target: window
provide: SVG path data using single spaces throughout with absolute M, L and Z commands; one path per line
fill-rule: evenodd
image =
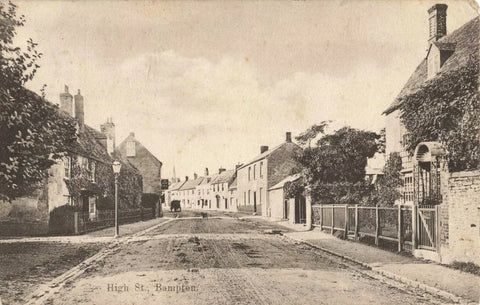
M 71 158 L 68 156 L 67 156 L 63 159 L 64 165 L 64 174 L 65 178 L 70 178 L 71 176 Z
M 260 178 L 263 178 L 263 162 L 260 162 L 260 170 L 259 168 L 260 174 L 259 172 Z
M 251 192 L 252 191 L 248 190 L 248 202 L 250 205 L 251 199 L 250 198 L 251 196 Z
M 260 188 L 259 195 L 259 204 L 262 204 L 262 196 L 263 188 Z
M 96 212 L 96 198 L 94 197 L 89 197 L 89 213 L 91 214 L 95 214 Z
M 407 173 L 409 174 L 405 174 L 404 179 L 404 201 L 406 202 L 415 200 L 414 199 L 413 182 L 413 178 L 412 173 Z
M 96 166 L 96 162 L 93 160 L 88 159 L 88 163 L 87 163 L 89 179 L 90 181 L 95 182 L 95 176 Z
M 135 157 L 136 153 L 136 145 L 135 141 L 130 141 L 128 142 L 127 143 L 127 157 Z
M 244 205 L 246 205 L 246 192 L 244 192 Z
M 412 136 L 408 133 L 405 133 L 402 137 L 402 144 L 403 148 L 406 148 L 408 144 L 411 137 Z
M 252 180 L 251 179 L 251 167 L 249 167 L 248 170 L 248 181 Z
M 222 182 L 222 191 L 224 191 L 224 184 Z
M 255 181 L 256 177 L 256 163 L 253 168 L 253 178 Z
M 194 189 L 192 189 L 192 194 L 194 194 Z

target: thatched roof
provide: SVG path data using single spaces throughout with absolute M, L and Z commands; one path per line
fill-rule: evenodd
M 441 50 L 452 51 L 454 52 L 445 62 L 441 68 L 438 75 L 432 79 L 438 78 L 441 75 L 448 73 L 466 64 L 471 56 L 478 56 L 479 50 L 480 21 L 479 17 L 476 17 L 448 35 L 446 35 L 433 44 Z M 420 89 L 427 79 L 427 60 L 426 58 L 422 60 L 408 80 L 394 101 L 382 114 L 388 114 L 399 108 L 402 103 L 402 98 L 415 92 Z

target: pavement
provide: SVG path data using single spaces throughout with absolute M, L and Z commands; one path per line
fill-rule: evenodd
M 395 253 L 356 242 L 343 240 L 337 238 L 328 233 L 323 232 L 316 228 L 312 230 L 308 230 L 304 225 L 293 225 L 283 221 L 277 223 L 294 230 L 297 232 L 285 233 L 283 235 L 294 240 L 308 244 L 314 247 L 329 253 L 360 264 L 374 271 L 387 277 L 441 296 L 457 303 L 468 304 L 480 304 L 480 276 L 447 267 L 437 263 Z
M 95 243 L 102 242 L 106 243 L 111 242 L 114 237 L 114 227 L 109 227 L 104 229 L 80 235 L 68 236 L 54 236 L 32 237 L 8 238 L 0 239 L 0 244 L 5 243 L 17 243 L 21 242 L 25 243 L 32 242 L 54 242 L 77 243 Z M 171 218 L 164 217 L 166 218 L 159 218 L 127 224 L 120 225 L 120 237 L 129 236 L 161 223 L 171 220 Z

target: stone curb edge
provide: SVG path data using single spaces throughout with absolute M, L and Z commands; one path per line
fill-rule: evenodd
M 348 260 L 364 267 L 368 269 L 386 277 L 423 290 L 431 294 L 439 296 L 443 298 L 449 299 L 455 303 L 466 304 L 476 304 L 476 302 L 456 295 L 446 291 L 427 285 L 418 281 L 409 279 L 395 274 L 389 271 L 387 271 L 379 267 L 376 267 L 364 262 L 362 262 L 354 258 L 333 251 L 319 246 L 306 241 L 301 239 L 297 239 L 293 237 L 282 234 L 282 236 L 295 241 L 306 244 L 312 247 L 335 256 Z
M 176 219 L 168 219 L 168 220 L 152 226 L 136 233 L 117 239 L 112 239 L 111 243 L 108 248 L 95 254 L 52 280 L 46 284 L 43 284 L 25 298 L 26 302 L 25 305 L 40 305 L 50 297 L 57 292 L 69 281 L 73 280 L 82 274 L 94 263 L 117 251 L 119 245 L 126 243 L 131 239 L 141 236 L 157 228 L 175 220 Z

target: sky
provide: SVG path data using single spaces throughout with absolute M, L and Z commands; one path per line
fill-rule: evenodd
M 15 2 L 28 22 L 18 30 L 17 40 L 20 45 L 30 37 L 39 44 L 38 49 L 44 54 L 39 63 L 41 68 L 27 87 L 38 93 L 45 83 L 47 99 L 54 103 L 59 103 L 59 95 L 67 84 L 74 95 L 79 88 L 85 99 L 85 122 L 96 129 L 111 116 L 116 125 L 117 145 L 131 133 L 163 163 L 162 178 L 171 178 L 174 166 L 177 177 L 191 176 L 195 173 L 202 174 L 207 166 L 214 173 L 219 167 L 234 168 L 235 164 L 247 162 L 259 154 L 261 145 L 273 147 L 285 141 L 285 132 L 290 131 L 294 137 L 313 124 L 332 119 L 332 130 L 346 125 L 367 130 L 378 131 L 385 126 L 385 118 L 381 114 L 395 98 L 410 75 L 426 54 L 428 30 L 428 10 L 436 1 L 341 1 L 328 0 L 324 1 L 236 1 L 230 2 L 210 1 L 200 2 L 178 1 L 25 1 Z M 447 32 L 452 31 L 478 15 L 478 5 L 472 1 L 441 1 L 447 4 Z

